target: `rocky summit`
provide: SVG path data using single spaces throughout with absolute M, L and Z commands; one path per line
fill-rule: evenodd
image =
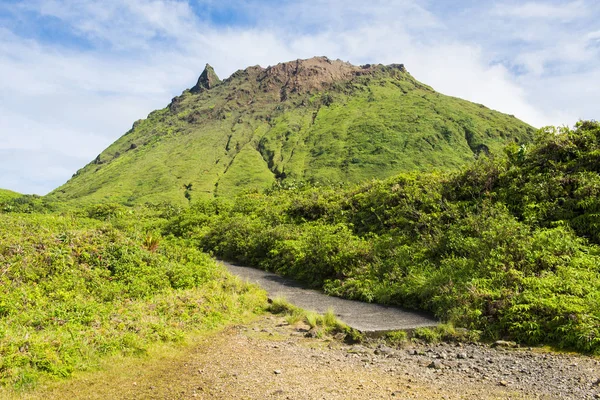
M 174 98 L 167 107 L 150 113 L 146 119 L 135 122 L 129 131 L 78 172 L 65 184 L 50 194 L 51 198 L 84 202 L 117 202 L 125 204 L 166 201 L 183 204 L 191 199 L 231 196 L 246 190 L 263 190 L 277 183 L 348 184 L 375 178 L 385 178 L 404 171 L 450 170 L 458 168 L 484 153 L 499 151 L 506 143 L 529 141 L 535 129 L 516 118 L 467 101 L 441 94 L 415 79 L 402 64 L 356 66 L 349 63 L 324 57 L 315 58 L 287 62 L 267 67 L 254 66 L 238 71 L 222 82 L 211 66 L 207 64 L 196 85 Z

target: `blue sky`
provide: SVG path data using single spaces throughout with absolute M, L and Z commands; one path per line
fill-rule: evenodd
M 573 124 L 579 119 L 597 119 L 600 97 L 600 3 L 596 0 L 535 1 L 415 0 L 380 1 L 334 0 L 311 0 L 307 1 L 127 0 L 0 0 L 0 144 L 0 187 L 27 193 L 45 194 L 61 184 L 131 127 L 132 122 L 169 103 L 170 99 L 193 85 L 206 63 L 210 63 L 222 78 L 250 65 L 266 66 L 289 60 L 321 55 L 356 63 L 403 63 L 416 78 L 447 94 L 462 97 L 514 115 L 536 126 Z

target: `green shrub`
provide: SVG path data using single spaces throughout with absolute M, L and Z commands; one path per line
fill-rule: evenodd
M 396 346 L 400 346 L 407 342 L 408 340 L 408 333 L 405 331 L 400 331 L 394 331 L 386 333 L 385 339 L 392 345 Z

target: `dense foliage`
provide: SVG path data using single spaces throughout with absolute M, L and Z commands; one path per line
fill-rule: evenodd
M 426 310 L 457 325 L 479 330 L 488 338 L 506 337 L 530 344 L 545 343 L 600 354 L 600 239 L 598 231 L 600 176 L 600 123 L 581 122 L 572 130 L 564 128 L 542 130 L 530 146 L 508 146 L 505 157 L 481 158 L 471 166 L 453 174 L 405 174 L 383 181 L 375 181 L 347 190 L 317 188 L 289 189 L 274 188 L 269 194 L 247 193 L 231 203 L 218 200 L 197 202 L 169 222 L 165 232 L 193 240 L 196 245 L 221 257 L 236 260 L 295 277 L 335 295 Z
M 207 255 L 176 240 L 165 240 L 149 229 L 160 220 L 153 216 L 145 222 L 135 209 L 122 214 L 118 206 L 104 205 L 78 211 L 85 216 L 37 214 L 0 213 L 0 385 L 27 386 L 35 382 L 41 375 L 68 376 L 74 371 L 94 368 L 101 356 L 113 354 L 142 354 L 152 342 L 169 342 L 183 340 L 185 332 L 216 327 L 228 321 L 237 320 L 265 302 L 264 294 L 231 277 Z
M 20 197 L 20 194 L 9 190 L 4 189 L 0 189 L 0 202 L 2 202 L 10 200 L 15 198 Z

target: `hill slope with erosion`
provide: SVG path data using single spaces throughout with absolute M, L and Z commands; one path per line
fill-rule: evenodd
M 401 64 L 356 66 L 337 60 L 317 57 L 306 60 L 298 60 L 264 68 L 257 66 L 238 71 L 223 82 L 208 64 L 195 86 L 172 100 L 168 107 L 153 112 L 144 120 L 137 121 L 129 131 L 73 176 L 67 183 L 51 193 L 50 198 L 88 202 L 114 201 L 126 204 L 163 201 L 183 203 L 191 197 L 195 199 L 234 195 L 245 190 L 270 188 L 276 181 L 320 183 L 354 183 L 373 178 L 386 178 L 403 171 L 422 171 L 436 169 L 454 169 L 471 161 L 481 152 L 495 151 L 509 142 L 530 140 L 534 128 L 513 117 L 491 110 L 482 105 L 443 95 L 414 79 Z

